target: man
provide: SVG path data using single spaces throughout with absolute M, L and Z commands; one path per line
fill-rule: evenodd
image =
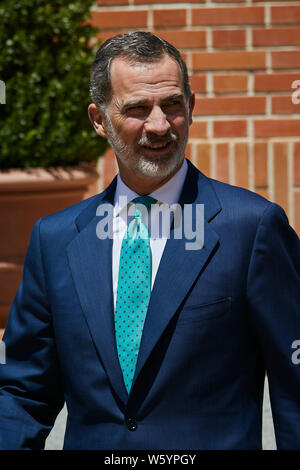
M 0 444 L 3 449 L 41 449 L 56 417 L 66 400 L 68 417 L 64 449 L 260 449 L 264 376 L 268 374 L 277 445 L 279 449 L 300 449 L 300 366 L 292 362 L 293 345 L 299 337 L 300 314 L 299 240 L 280 207 L 251 192 L 209 179 L 184 158 L 195 97 L 190 91 L 185 64 L 174 47 L 151 34 L 139 32 L 116 36 L 104 43 L 97 53 L 91 76 L 92 103 L 89 108 L 89 117 L 97 133 L 108 138 L 115 152 L 120 173 L 104 192 L 63 211 L 38 221 L 34 228 L 25 263 L 23 280 L 13 304 L 5 334 L 7 364 L 0 367 Z M 169 221 L 169 237 L 152 236 L 160 207 L 177 204 L 182 210 L 182 221 L 197 225 L 197 207 L 204 207 L 203 243 L 188 249 L 186 231 L 180 238 L 174 235 L 178 223 L 175 212 Z M 103 220 L 110 226 L 105 237 Z M 134 217 L 124 217 L 130 207 Z M 138 206 L 147 207 L 148 211 L 139 210 Z

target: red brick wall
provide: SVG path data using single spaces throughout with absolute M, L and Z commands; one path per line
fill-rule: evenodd
M 292 83 L 300 78 L 300 1 L 226 0 L 177 2 L 166 0 L 98 0 L 92 10 L 92 23 L 101 28 L 100 38 L 104 40 L 117 33 L 138 30 L 151 31 L 168 40 L 180 49 L 187 63 L 191 78 L 191 86 L 196 95 L 196 105 L 188 148 L 189 157 L 204 173 L 220 180 L 248 188 L 261 194 L 284 207 L 292 224 L 300 235 L 300 93 L 299 104 L 292 104 Z M 110 150 L 105 157 L 100 159 L 101 187 L 105 187 L 116 173 L 116 163 Z

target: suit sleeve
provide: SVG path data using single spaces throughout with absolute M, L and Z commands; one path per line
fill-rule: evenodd
M 0 449 L 43 449 L 45 441 L 64 402 L 56 351 L 50 306 L 48 300 L 40 242 L 40 220 L 35 224 L 24 264 L 23 279 L 13 303 L 3 339 L 6 351 L 6 363 L 0 365 Z
M 277 204 L 271 204 L 265 212 L 258 227 L 252 253 L 248 276 L 248 283 L 247 287 L 251 318 L 261 346 L 269 383 L 270 396 L 276 440 L 278 449 L 300 449 L 300 366 L 293 359 L 295 340 L 300 340 L 300 244 L 298 236 L 290 226 L 284 211 Z

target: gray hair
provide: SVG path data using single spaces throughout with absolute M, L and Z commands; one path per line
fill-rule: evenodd
M 111 92 L 111 85 L 110 70 L 113 59 L 120 57 L 125 59 L 133 63 L 152 63 L 160 60 L 164 54 L 168 55 L 178 63 L 182 73 L 183 91 L 186 99 L 188 100 L 191 94 L 187 69 L 186 65 L 179 52 L 175 47 L 166 41 L 148 32 L 133 32 L 126 34 L 120 34 L 109 39 L 102 44 L 98 50 L 91 69 L 90 90 L 91 99 L 98 107 L 104 111 L 106 106 L 109 101 Z

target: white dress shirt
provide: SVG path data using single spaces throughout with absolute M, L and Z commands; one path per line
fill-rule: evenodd
M 112 268 L 113 284 L 114 308 L 116 308 L 117 291 L 119 270 L 119 264 L 122 241 L 132 217 L 127 217 L 130 204 L 129 203 L 139 195 L 129 188 L 122 180 L 118 173 L 114 202 L 113 221 L 113 239 Z M 151 289 L 152 289 L 167 239 L 165 232 L 164 233 L 158 228 L 159 220 L 159 204 L 152 206 L 148 224 L 151 253 Z M 185 158 L 182 166 L 175 175 L 162 186 L 149 195 L 157 200 L 160 204 L 163 203 L 170 205 L 178 203 L 187 172 L 188 166 Z

